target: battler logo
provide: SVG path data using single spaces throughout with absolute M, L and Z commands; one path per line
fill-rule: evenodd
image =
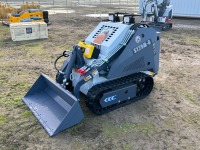
M 103 101 L 108 102 L 115 100 L 116 100 L 116 95 L 110 97 L 108 97 Z
M 147 41 L 143 43 L 137 47 L 133 49 L 133 53 L 136 53 L 142 50 L 150 45 L 151 45 L 151 40 L 147 40 Z

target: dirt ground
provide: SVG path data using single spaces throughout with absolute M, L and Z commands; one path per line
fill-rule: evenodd
M 21 99 L 42 72 L 54 78 L 56 73 L 53 66 L 54 59 L 66 49 L 71 49 L 73 45 L 79 41 L 84 39 L 102 19 L 85 17 L 82 15 L 93 13 L 106 13 L 116 11 L 115 7 L 106 9 L 98 8 L 93 8 L 73 7 L 76 13 L 68 14 L 55 14 L 50 16 L 50 20 L 52 24 L 49 28 L 49 38 L 45 40 L 40 40 L 17 42 L 12 41 L 10 35 L 9 28 L 0 25 L 0 145 L 1 149 L 51 149 L 76 150 L 81 149 L 85 150 L 92 149 L 106 150 L 108 149 L 127 150 L 140 149 L 138 150 L 159 149 L 180 150 L 184 149 L 191 150 L 195 150 L 200 149 L 200 65 L 200 20 L 184 19 L 174 19 L 174 26 L 172 30 L 161 33 L 160 69 L 158 76 L 155 77 L 155 86 L 152 93 L 147 98 L 101 116 L 96 116 L 88 110 L 83 101 L 81 101 L 81 106 L 84 112 L 85 116 L 84 120 L 79 124 L 64 131 L 53 137 L 49 137 L 48 135 Z

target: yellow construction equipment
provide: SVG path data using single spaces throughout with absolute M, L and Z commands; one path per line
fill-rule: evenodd
M 39 9 L 28 9 L 30 10 L 25 10 L 21 12 L 18 14 L 12 14 L 10 17 L 10 21 L 11 23 L 24 22 L 43 22 L 47 23 L 49 22 L 48 15 L 48 11 L 43 11 Z
M 5 19 L 10 19 L 11 24 L 12 23 L 21 22 L 43 22 L 48 23 L 49 21 L 48 17 L 48 13 L 49 12 L 40 10 L 40 2 L 37 4 L 33 3 L 35 2 L 30 3 L 26 2 L 21 5 L 20 8 L 16 8 L 12 7 L 7 3 L 4 3 L 0 2 L 0 19 L 4 20 Z

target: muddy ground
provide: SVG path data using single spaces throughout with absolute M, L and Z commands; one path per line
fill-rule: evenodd
M 152 93 L 146 98 L 142 100 L 111 112 L 102 116 L 97 116 L 90 112 L 82 99 L 81 106 L 85 115 L 85 119 L 79 124 L 53 137 L 49 137 L 48 135 L 21 99 L 42 72 L 54 78 L 56 73 L 53 66 L 54 59 L 66 49 L 71 49 L 73 45 L 79 41 L 84 39 L 91 31 L 103 18 L 88 18 L 81 15 L 92 13 L 105 13 L 117 10 L 113 8 L 102 9 L 100 8 L 92 8 L 74 7 L 75 13 L 69 14 L 56 14 L 49 16 L 52 24 L 49 28 L 49 38 L 45 40 L 41 40 L 18 42 L 12 42 L 8 28 L 0 25 L 0 145 L 1 149 L 74 149 L 72 150 L 81 149 L 87 150 L 100 149 L 98 150 L 107 149 L 129 150 L 136 149 L 159 149 L 180 150 L 185 149 L 192 150 L 200 149 L 200 64 L 200 27 L 199 29 L 200 20 L 184 19 L 174 19 L 174 28 L 166 32 L 162 32 L 161 37 L 160 70 L 158 76 L 155 77 L 155 86 Z

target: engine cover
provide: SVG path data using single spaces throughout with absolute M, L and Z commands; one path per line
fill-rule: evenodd
M 119 23 L 107 22 L 101 22 L 91 33 L 85 40 L 85 43 L 89 44 L 93 44 L 94 45 L 101 50 L 100 54 L 104 56 L 107 56 L 109 52 L 111 52 L 124 38 L 127 33 L 127 32 L 130 28 L 131 25 Z M 101 44 L 98 44 L 100 45 L 94 43 L 95 39 L 102 33 L 106 33 L 106 36 L 104 40 L 103 40 Z

